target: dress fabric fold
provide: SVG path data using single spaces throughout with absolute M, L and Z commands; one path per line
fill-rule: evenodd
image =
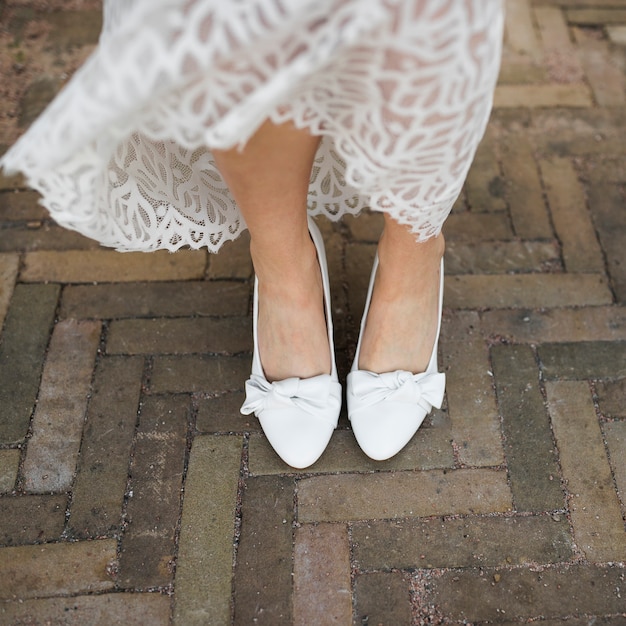
M 311 176 L 308 211 L 335 219 L 369 208 L 386 212 L 411 227 L 419 241 L 437 235 L 461 189 L 489 116 L 499 67 L 503 21 L 501 0 L 104 0 L 104 25 L 97 48 L 53 102 L 0 161 L 6 172 L 23 171 L 30 185 L 42 194 L 42 202 L 58 223 L 119 250 L 176 250 L 182 247 L 217 249 L 226 241 L 235 239 L 246 225 L 213 160 L 211 150 L 242 147 L 264 121 L 289 122 L 322 136 Z

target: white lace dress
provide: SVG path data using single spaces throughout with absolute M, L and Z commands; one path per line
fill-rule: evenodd
M 104 28 L 96 51 L 42 115 L 0 161 L 6 171 L 23 171 L 57 222 L 122 251 L 209 247 L 213 252 L 246 226 L 212 158 L 211 149 L 241 146 L 267 118 L 279 123 L 288 120 L 323 136 L 311 176 L 309 211 L 335 219 L 366 207 L 387 212 L 412 227 L 421 241 L 438 232 L 458 195 L 489 116 L 499 64 L 502 30 L 501 0 L 104 0 Z

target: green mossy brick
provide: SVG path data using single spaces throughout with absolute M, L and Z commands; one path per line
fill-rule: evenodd
M 352 430 L 339 429 L 334 432 L 327 448 L 320 458 L 309 468 L 297 470 L 286 465 L 275 452 L 264 436 L 259 433 L 253 433 L 250 438 L 249 449 L 249 468 L 251 475 L 260 475 L 294 473 L 298 474 L 373 471 L 406 470 L 418 470 L 454 467 L 454 456 L 450 440 L 450 424 L 443 412 L 436 410 L 436 414 L 428 419 L 437 419 L 439 423 L 427 426 L 423 424 L 405 448 L 389 460 L 383 461 L 374 461 L 365 455 L 356 442 Z
M 49 44 L 58 52 L 77 47 L 96 45 L 102 26 L 102 12 L 97 10 L 86 10 L 66 10 L 49 13 L 45 18 L 51 30 L 48 36 Z
M 150 391 L 154 393 L 171 393 L 200 392 L 213 394 L 243 390 L 245 382 L 250 375 L 251 367 L 251 357 L 247 355 L 234 357 L 228 356 L 158 356 L 154 358 L 150 387 Z
M 544 375 L 547 380 L 617 379 L 626 377 L 626 341 L 600 341 L 594 342 L 582 341 L 580 342 L 548 343 L 538 346 L 538 353 Z
M 243 316 L 248 313 L 249 295 L 249 287 L 245 283 L 230 281 L 181 281 L 179 282 L 156 282 L 124 283 L 100 285 L 70 285 L 64 288 L 61 304 L 60 317 L 66 317 L 107 319 L 212 316 Z
M 107 348 L 107 354 L 233 354 L 250 351 L 252 347 L 252 330 L 250 317 L 228 317 L 224 318 L 184 318 L 128 319 L 111 322 Z
M 0 345 L 0 443 L 15 443 L 23 440 L 27 433 L 31 417 L 38 393 L 38 388 L 60 290 L 57 285 L 28 285 L 18 284 L 14 290 L 5 321 L 2 343 Z
M 236 520 L 243 439 L 239 436 L 206 436 L 196 436 L 193 442 L 185 486 L 175 582 L 174 623 L 183 626 L 203 626 L 207 624 L 230 624 L 233 581 L 233 554 L 235 547 Z M 251 511 L 251 518 L 255 519 L 258 513 L 262 518 L 264 505 L 260 504 L 259 508 Z
M 519 511 L 547 511 L 564 508 L 565 503 L 560 484 L 560 473 L 550 423 L 539 384 L 539 370 L 532 350 L 529 346 L 511 345 L 494 346 L 491 352 L 495 385 L 505 441 L 504 447 L 515 508 Z
M 8 449 L 4 450 L 0 450 L 0 493 L 6 493 L 10 492 L 15 488 L 21 453 L 19 449 Z

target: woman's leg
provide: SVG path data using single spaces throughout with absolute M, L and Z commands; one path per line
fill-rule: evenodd
M 419 373 L 426 371 L 435 341 L 438 323 L 438 305 L 441 261 L 445 246 L 443 234 L 422 243 L 417 243 L 414 234 L 405 226 L 399 224 L 385 213 L 385 227 L 378 245 L 379 264 L 366 324 L 362 339 L 358 368 L 379 373 L 401 370 Z
M 216 163 L 243 215 L 251 236 L 250 251 L 259 286 L 259 310 L 258 331 L 259 351 L 265 375 L 269 381 L 295 377 L 305 378 L 330 373 L 331 359 L 324 314 L 321 276 L 314 246 L 308 232 L 306 210 L 307 195 L 312 165 L 320 139 L 288 124 L 278 126 L 267 121 L 249 141 L 243 150 L 214 151 Z

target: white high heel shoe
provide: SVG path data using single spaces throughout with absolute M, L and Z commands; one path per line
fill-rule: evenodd
M 347 400 L 348 416 L 357 441 L 363 451 L 373 460 L 386 460 L 398 453 L 411 439 L 433 407 L 441 408 L 445 389 L 445 374 L 437 372 L 437 349 L 441 324 L 444 266 L 441 260 L 439 302 L 439 318 L 436 339 L 426 372 L 416 374 L 402 370 L 380 374 L 358 369 L 360 349 L 378 266 L 378 256 L 376 256 L 372 272 L 353 366 L 347 378 Z
M 255 276 L 253 304 L 253 356 L 251 376 L 245 384 L 246 398 L 240 412 L 245 415 L 255 413 L 269 442 L 280 457 L 292 467 L 301 469 L 312 465 L 323 453 L 337 425 L 341 404 L 341 386 L 339 382 L 335 363 L 329 280 L 323 239 L 315 223 L 309 216 L 308 221 L 309 232 L 316 248 L 322 278 L 327 328 L 331 359 L 331 373 L 304 379 L 295 377 L 269 383 L 265 377 L 259 355 L 257 326 L 258 320 L 258 282 Z

